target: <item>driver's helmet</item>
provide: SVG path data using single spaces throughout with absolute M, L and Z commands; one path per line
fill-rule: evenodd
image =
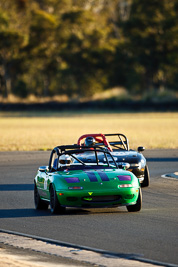
M 87 136 L 89 137 L 86 137 L 84 144 L 86 146 L 94 146 L 96 142 L 95 138 L 91 136 Z
M 59 167 L 69 167 L 72 162 L 72 160 L 71 156 L 67 155 L 68 154 L 64 154 L 60 156 L 59 159 Z

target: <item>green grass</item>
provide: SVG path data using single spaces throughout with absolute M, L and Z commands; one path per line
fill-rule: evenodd
M 135 149 L 139 146 L 143 145 L 147 149 L 151 149 L 178 148 L 178 113 L 107 113 L 82 113 L 78 112 L 74 113 L 32 113 L 28 112 L 26 113 L 0 113 L 0 151 L 13 151 L 17 150 L 21 151 L 42 150 L 48 150 L 58 145 L 67 144 L 72 144 L 76 143 L 80 135 L 88 133 L 123 133 L 128 137 L 131 148 Z

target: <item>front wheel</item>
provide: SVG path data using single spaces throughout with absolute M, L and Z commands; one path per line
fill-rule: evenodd
M 137 201 L 135 205 L 131 205 L 127 206 L 128 213 L 129 212 L 137 212 L 141 210 L 142 204 L 142 192 L 140 187 L 139 192 L 139 193 Z
M 48 208 L 48 203 L 41 199 L 37 188 L 36 183 L 34 185 L 34 198 L 35 208 L 38 210 L 47 210 Z
M 58 200 L 56 192 L 53 185 L 51 185 L 50 192 L 50 205 L 51 213 L 54 214 L 64 213 L 65 209 L 63 206 L 62 208 Z
M 146 164 L 144 172 L 144 179 L 141 185 L 143 187 L 148 187 L 150 183 L 150 176 L 148 167 Z

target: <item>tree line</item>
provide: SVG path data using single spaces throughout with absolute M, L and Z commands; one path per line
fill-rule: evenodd
M 0 95 L 4 97 L 13 94 L 24 98 L 31 94 L 42 96 L 66 95 L 70 97 L 75 96 L 90 96 L 95 92 L 99 92 L 111 87 L 124 86 L 131 93 L 142 93 L 153 90 L 161 90 L 165 88 L 177 91 L 178 85 L 178 0 L 105 0 L 0 0 Z

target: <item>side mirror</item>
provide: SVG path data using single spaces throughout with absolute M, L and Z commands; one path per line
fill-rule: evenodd
M 139 146 L 138 148 L 138 152 L 141 152 L 145 150 L 145 147 Z
M 48 166 L 41 166 L 41 168 L 40 166 L 38 170 L 41 172 L 45 172 L 48 171 Z

